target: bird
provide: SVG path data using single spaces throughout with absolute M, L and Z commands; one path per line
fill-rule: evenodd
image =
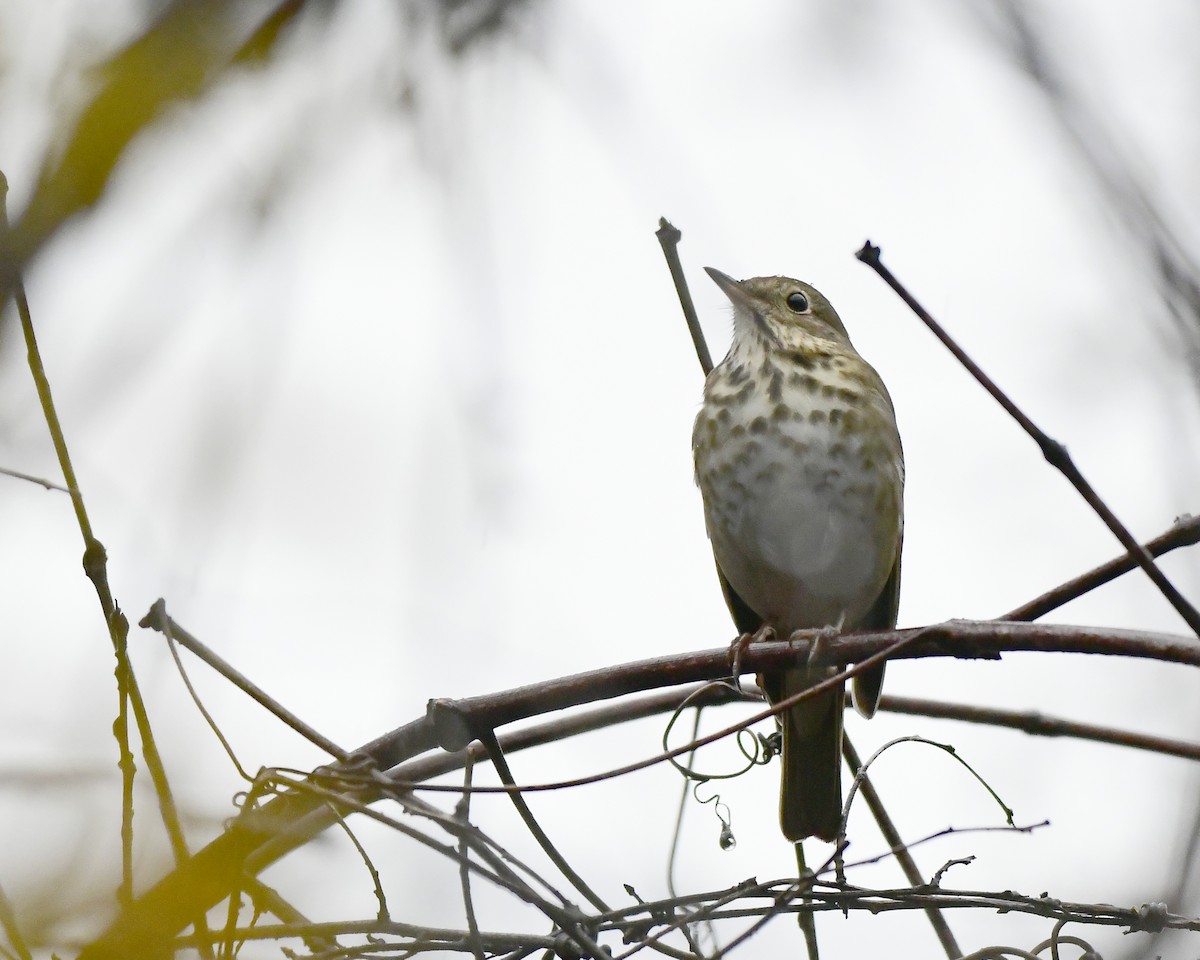
M 738 281 L 715 268 L 704 268 L 733 305 L 733 337 L 727 356 L 707 375 L 692 438 L 696 481 L 702 496 L 706 527 L 726 603 L 741 637 L 786 639 L 798 631 L 892 629 L 897 617 L 903 535 L 904 458 L 893 403 L 880 375 L 856 350 L 830 301 L 810 284 L 779 275 Z M 785 710 L 778 718 L 782 728 L 780 822 L 783 835 L 793 843 L 812 837 L 833 842 L 842 830 L 841 756 L 843 733 L 844 684 Z M 838 670 L 809 663 L 758 677 L 771 704 L 818 684 Z M 885 668 L 881 665 L 854 679 L 854 704 L 868 718 L 878 707 Z

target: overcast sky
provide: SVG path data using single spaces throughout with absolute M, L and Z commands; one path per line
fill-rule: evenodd
M 130 148 L 99 207 L 66 227 L 27 272 L 28 294 L 78 475 L 121 605 L 135 622 L 159 595 L 180 622 L 333 740 L 355 746 L 422 714 L 428 697 L 472 695 L 659 654 L 727 645 L 734 633 L 713 572 L 688 445 L 702 380 L 653 231 L 663 215 L 683 230 L 682 257 L 714 356 L 728 346 L 729 307 L 701 266 L 743 277 L 782 273 L 812 282 L 834 302 L 860 351 L 879 369 L 895 400 L 908 466 L 901 625 L 994 616 L 1119 552 L 1115 540 L 1020 431 L 853 253 L 869 237 L 892 269 L 1038 424 L 1066 445 L 1097 490 L 1142 540 L 1200 508 L 1199 406 L 1183 342 L 1148 282 L 1136 239 L 1109 207 L 1039 91 L 1011 61 L 988 3 L 544 3 L 457 59 L 444 54 L 431 23 L 366 0 L 299 22 L 266 68 L 232 74 L 198 103 L 180 107 Z M 66 497 L 0 477 L 0 784 L 0 880 L 19 906 L 65 897 L 63 875 L 105 893 L 117 879 L 113 662 Z M 924 870 L 976 853 L 946 884 L 1131 905 L 1159 896 L 1196 803 L 1196 775 L 1184 762 L 1091 745 L 887 715 L 846 721 L 861 753 L 912 732 L 953 743 L 1025 822 L 1052 821 L 1032 836 L 964 835 L 919 850 Z M 1162 0 L 1139 6 L 1079 1 L 1037 5 L 1035 20 L 1072 94 L 1090 112 L 1193 251 L 1197 244 L 1196 6 Z M 889 670 L 888 692 L 1023 709 L 1195 740 L 1200 701 L 1183 667 L 1017 654 L 999 663 L 908 662 Z M 22 0 L 0 6 L 0 160 L 18 213 L 48 152 L 88 89 L 86 69 L 126 43 L 143 22 L 136 4 Z M 679 781 L 667 768 L 535 804 L 573 863 L 614 901 L 627 881 L 647 900 L 661 895 Z M 130 643 L 176 784 L 200 842 L 217 830 L 240 783 L 189 702 L 157 635 L 135 631 Z M 722 853 L 709 808 L 688 808 L 680 887 L 697 891 L 795 871 L 776 824 L 777 766 L 721 786 L 739 846 Z M 912 744 L 882 759 L 875 777 L 906 837 L 1003 820 L 961 767 Z M 370 885 L 348 844 L 332 837 L 275 867 L 269 878 L 316 919 L 371 915 Z M 14 325 L 0 328 L 0 466 L 56 479 L 56 469 Z M 365 827 L 405 920 L 461 924 L 456 871 Z M 196 665 L 192 675 L 246 765 L 314 766 L 322 757 Z M 662 720 L 513 758 L 519 782 L 582 775 L 657 752 Z M 1183 632 L 1184 624 L 1143 579 L 1133 575 L 1053 614 L 1051 620 Z M 820 919 L 830 956 L 873 955 L 911 932 L 916 957 L 938 949 L 917 915 Z M 1049 923 L 960 913 L 950 919 L 964 946 L 1037 943 Z M 519 852 L 531 850 L 503 800 L 477 802 L 479 822 Z M 141 809 L 143 883 L 166 868 L 148 794 Z M 1200 599 L 1200 563 L 1185 554 L 1163 564 L 1180 589 Z M 885 848 L 863 809 L 849 829 L 857 856 Z M 779 920 L 761 935 L 761 949 L 800 949 L 794 924 Z M 483 897 L 481 925 L 517 927 L 509 899 Z M 84 785 L 31 787 L 31 774 L 94 773 Z M 1129 937 L 1087 931 L 1108 957 L 1138 947 Z M 902 883 L 890 862 L 850 878 L 865 885 Z M 705 757 L 705 769 L 737 766 L 729 744 Z

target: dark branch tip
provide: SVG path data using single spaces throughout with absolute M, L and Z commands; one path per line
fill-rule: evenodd
M 866 240 L 862 248 L 855 253 L 856 258 L 862 262 L 872 266 L 879 265 L 881 254 L 881 248 Z
M 655 233 L 661 242 L 676 244 L 680 241 L 682 235 L 680 230 L 663 217 L 659 217 L 659 229 Z
M 163 627 L 167 619 L 166 615 L 165 602 L 164 598 L 159 598 L 152 605 L 147 613 L 138 623 L 139 627 L 146 629 L 153 629 L 163 633 Z

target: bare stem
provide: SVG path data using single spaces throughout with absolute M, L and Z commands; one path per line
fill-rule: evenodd
M 1063 445 L 1046 434 L 996 385 L 934 319 L 882 262 L 880 248 L 867 241 L 855 256 L 874 270 L 900 297 L 971 374 L 1039 446 L 1045 459 L 1060 471 L 1100 517 L 1129 553 L 1198 637 L 1200 637 L 1200 612 L 1186 600 L 1156 565 L 1150 553 L 1138 543 L 1082 475 Z
M 309 741 L 340 761 L 348 761 L 350 754 L 279 703 L 176 622 L 166 613 L 165 601 L 159 598 L 138 625 L 160 631 L 171 640 L 183 646 L 284 723 Z
M 698 318 L 678 253 L 678 245 L 682 235 L 680 231 L 664 218 L 660 218 L 659 227 L 656 234 L 661 246 L 669 268 L 702 371 L 706 377 L 714 367 Z
M 16 260 L 7 259 L 14 247 L 13 232 L 9 226 L 6 203 L 8 180 L 0 172 L 0 234 L 3 238 L 4 276 L 0 289 L 5 301 L 10 292 L 15 301 L 26 346 L 29 368 L 84 543 L 83 568 L 97 595 L 115 653 L 118 697 L 118 714 L 113 728 L 118 747 L 118 762 L 122 775 L 121 839 L 122 843 L 122 877 L 117 896 L 122 905 L 133 900 L 133 790 L 136 765 L 129 741 L 129 699 L 137 684 L 127 656 L 128 622 L 113 598 L 107 574 L 107 556 L 104 546 L 94 535 L 77 481 L 38 346 L 22 276 Z

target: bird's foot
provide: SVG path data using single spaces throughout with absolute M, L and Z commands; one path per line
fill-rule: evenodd
M 734 685 L 740 692 L 741 661 L 745 649 L 749 644 L 773 640 L 775 636 L 775 632 L 771 626 L 764 624 L 752 633 L 743 633 L 731 643 L 729 654 L 731 667 L 731 674 Z
M 842 623 L 820 627 L 796 630 L 789 637 L 789 643 L 803 642 L 809 645 L 808 656 L 809 665 L 813 665 L 820 657 L 823 647 L 840 636 L 842 632 Z

